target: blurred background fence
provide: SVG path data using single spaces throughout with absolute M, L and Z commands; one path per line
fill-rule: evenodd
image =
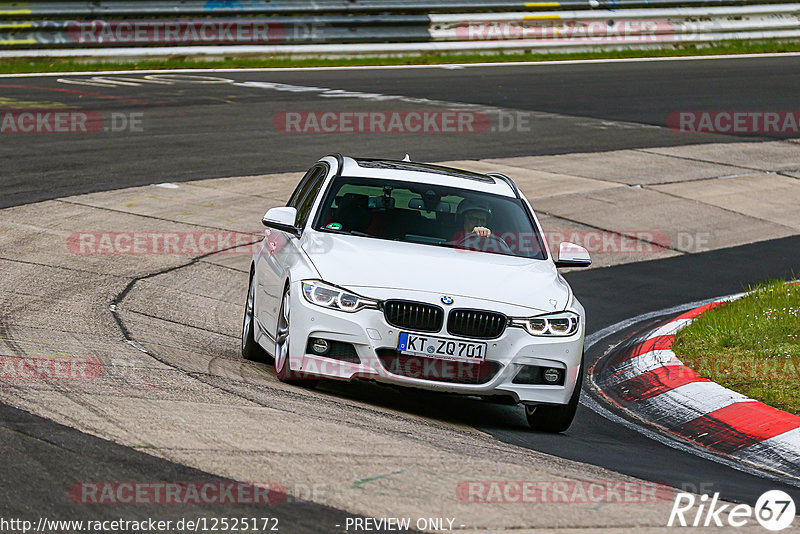
M 556 2 L 517 2 L 498 0 L 436 0 L 425 2 L 386 0 L 315 0 L 189 1 L 184 2 L 107 0 L 92 2 L 65 1 L 0 3 L 0 57 L 63 56 L 260 55 L 388 55 L 442 52 L 549 51 L 674 47 L 737 40 L 795 40 L 800 38 L 800 3 L 753 3 L 725 0 L 567 0 Z

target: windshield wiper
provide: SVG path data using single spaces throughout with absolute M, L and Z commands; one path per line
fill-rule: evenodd
M 343 230 L 338 229 L 324 228 L 322 231 L 344 235 L 350 235 L 364 237 L 377 237 L 372 234 L 367 233 L 353 230 L 349 231 Z

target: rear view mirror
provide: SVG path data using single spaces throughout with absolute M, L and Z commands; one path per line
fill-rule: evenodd
M 559 246 L 559 250 L 555 265 L 560 268 L 565 267 L 586 267 L 592 264 L 589 252 L 584 247 L 568 242 L 562 242 Z
M 427 211 L 424 202 L 422 198 L 414 198 L 409 201 L 409 209 L 423 210 Z M 445 201 L 440 201 L 436 207 L 436 211 L 440 213 L 451 213 L 451 207 L 449 203 Z
M 373 209 L 391 209 L 395 207 L 395 200 L 393 197 L 377 196 L 370 196 L 368 200 L 368 208 Z

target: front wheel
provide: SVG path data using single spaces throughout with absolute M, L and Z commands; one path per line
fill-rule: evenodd
M 291 294 L 288 286 L 284 293 L 279 311 L 276 332 L 275 356 L 274 363 L 276 376 L 281 382 L 309 387 L 313 387 L 317 384 L 316 380 L 303 378 L 301 373 L 291 370 L 289 360 L 290 338 Z
M 564 405 L 525 405 L 525 412 L 528 423 L 532 430 L 554 433 L 558 433 L 566 431 L 570 426 L 574 418 L 579 402 L 583 376 L 583 360 L 581 364 L 573 393 L 568 403 Z

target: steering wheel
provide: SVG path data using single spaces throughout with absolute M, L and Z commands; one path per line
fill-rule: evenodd
M 455 246 L 466 248 L 467 250 L 488 251 L 492 252 L 496 251 L 508 254 L 513 254 L 513 251 L 503 239 L 493 234 L 485 237 L 480 237 L 475 232 L 471 232 L 464 235 L 455 242 Z M 496 247 L 487 246 L 489 242 L 495 243 Z M 465 246 L 469 240 L 470 247 L 465 247 Z

